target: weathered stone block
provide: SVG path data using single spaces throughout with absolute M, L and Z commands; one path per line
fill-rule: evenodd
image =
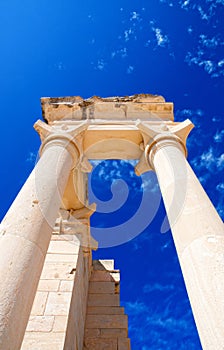
M 63 350 L 64 340 L 64 333 L 57 333 L 49 332 L 51 333 L 35 332 L 26 332 L 24 340 L 21 349 L 22 350 Z
M 59 291 L 62 292 L 72 292 L 73 288 L 73 286 L 74 282 L 72 281 L 64 281 L 64 280 L 60 282 Z
M 79 245 L 76 244 L 78 243 L 71 241 L 63 241 L 57 240 L 59 241 L 51 241 L 48 250 L 48 255 L 49 253 L 58 254 L 78 254 L 79 250 Z
M 120 338 L 118 337 L 122 338 L 121 337 L 127 338 L 128 333 L 127 329 L 119 328 L 120 329 L 116 328 L 110 328 L 106 329 L 101 329 L 100 332 L 100 336 L 102 337 L 106 337 L 104 338 L 108 337 L 110 338 L 115 337 Z
M 99 329 L 90 328 L 86 328 L 85 331 L 85 337 L 88 338 L 95 338 L 100 336 L 101 332 L 101 330 Z
M 126 338 L 118 338 L 118 350 L 130 350 L 130 339 Z
M 51 332 L 53 328 L 54 320 L 54 316 L 31 316 L 29 320 L 28 325 L 26 331 L 29 332 Z
M 41 279 L 57 279 L 68 280 L 72 280 L 74 279 L 74 275 L 73 273 L 75 265 L 72 263 L 56 262 L 58 263 L 48 263 L 48 262 L 44 264 L 44 267 L 42 272 Z
M 127 316 L 125 315 L 87 315 L 86 322 L 86 328 L 104 328 L 102 329 L 109 328 L 127 328 Z
M 115 283 L 113 282 L 100 282 L 90 281 L 89 286 L 89 293 L 114 293 L 115 291 Z
M 71 262 L 69 263 L 75 264 L 77 263 L 78 255 L 79 254 L 55 254 L 51 253 L 53 254 L 47 254 L 45 261 L 45 263 L 52 262 L 58 263 L 59 262 Z
M 89 294 L 88 301 L 88 306 L 119 306 L 119 295 L 117 294 Z
M 66 330 L 68 317 L 67 315 L 65 316 L 54 316 L 53 332 L 66 332 Z
M 117 339 L 110 339 L 104 338 L 106 339 L 98 338 L 86 338 L 84 344 L 84 349 L 82 350 L 117 350 Z
M 34 301 L 31 313 L 32 316 L 36 316 L 40 315 L 40 316 L 44 314 L 45 306 L 46 308 L 46 303 L 48 295 L 48 292 L 37 291 Z
M 71 298 L 71 292 L 49 292 L 49 294 L 45 310 L 45 315 L 68 315 Z
M 46 279 L 41 279 L 39 282 L 38 287 L 38 291 L 58 291 L 60 282 L 60 280 Z
M 94 271 L 91 275 L 90 281 L 100 281 L 98 282 L 103 281 L 101 282 L 106 281 L 104 282 L 109 281 L 114 281 L 114 279 L 112 275 L 112 273 L 110 273 L 107 271 Z
M 87 310 L 87 314 L 93 314 L 97 315 L 98 314 L 109 315 L 124 314 L 124 308 L 119 306 L 89 306 Z

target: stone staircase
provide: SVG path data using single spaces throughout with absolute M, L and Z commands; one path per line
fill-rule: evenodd
M 93 262 L 93 268 L 89 284 L 89 288 L 87 310 L 85 327 L 84 344 L 83 350 L 130 350 L 130 340 L 128 337 L 128 319 L 124 312 L 124 308 L 120 306 L 119 284 L 120 280 L 119 270 L 114 270 L 113 260 L 97 260 Z

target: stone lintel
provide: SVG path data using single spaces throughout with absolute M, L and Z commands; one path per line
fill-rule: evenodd
M 145 120 L 147 119 L 152 120 L 158 118 L 162 120 L 173 120 L 173 103 L 165 102 L 165 100 L 162 96 L 147 94 L 137 94 L 132 96 L 100 98 L 96 96 L 86 99 L 78 96 L 68 97 L 60 97 L 54 98 L 46 97 L 41 99 L 42 111 L 42 115 L 46 122 L 50 124 L 57 120 L 90 120 L 99 119 L 106 120 L 110 119 L 123 120 L 133 120 L 140 119 Z

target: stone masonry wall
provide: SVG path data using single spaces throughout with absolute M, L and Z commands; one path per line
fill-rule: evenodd
M 120 275 L 118 270 L 114 270 L 113 260 L 97 260 L 93 262 L 93 268 L 89 284 L 89 290 L 85 328 L 84 345 L 83 350 L 130 350 L 130 339 L 128 339 L 128 324 L 127 315 L 124 314 L 124 308 L 120 307 L 119 288 Z
M 98 260 L 91 262 L 91 254 L 87 250 L 83 250 L 77 237 L 72 235 L 53 235 L 50 244 L 41 276 L 29 321 L 27 327 L 21 350 L 130 350 L 130 340 L 128 339 L 127 324 L 127 317 L 124 313 L 124 308 L 120 307 L 119 292 L 119 284 L 120 278 L 119 271 L 114 269 L 113 260 Z
M 88 257 L 84 256 L 79 241 L 76 236 L 53 235 L 50 244 L 33 306 L 21 350 L 82 350 L 83 337 L 86 309 L 86 305 L 85 298 L 87 298 L 89 274 L 89 264 Z

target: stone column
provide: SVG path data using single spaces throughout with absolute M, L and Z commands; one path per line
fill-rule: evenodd
M 145 155 L 149 164 L 155 171 L 157 175 L 175 244 L 186 286 L 203 349 L 208 350 L 223 350 L 224 322 L 224 231 L 223 223 L 190 166 L 185 158 L 186 153 L 185 142 L 188 133 L 191 128 L 184 123 L 181 128 L 181 123 L 172 130 L 157 133 L 144 126 L 142 129 L 149 135 L 153 136 L 145 150 Z
M 16 198 L 1 224 L 0 229 L 1 234 L 0 245 L 0 349 L 9 350 L 18 350 L 20 348 L 30 313 L 32 305 L 50 240 L 53 227 L 56 219 L 67 180 L 72 166 L 76 165 L 79 155 L 78 149 L 72 141 L 70 136 L 64 133 L 52 134 L 48 132 L 42 145 L 42 156 Z

